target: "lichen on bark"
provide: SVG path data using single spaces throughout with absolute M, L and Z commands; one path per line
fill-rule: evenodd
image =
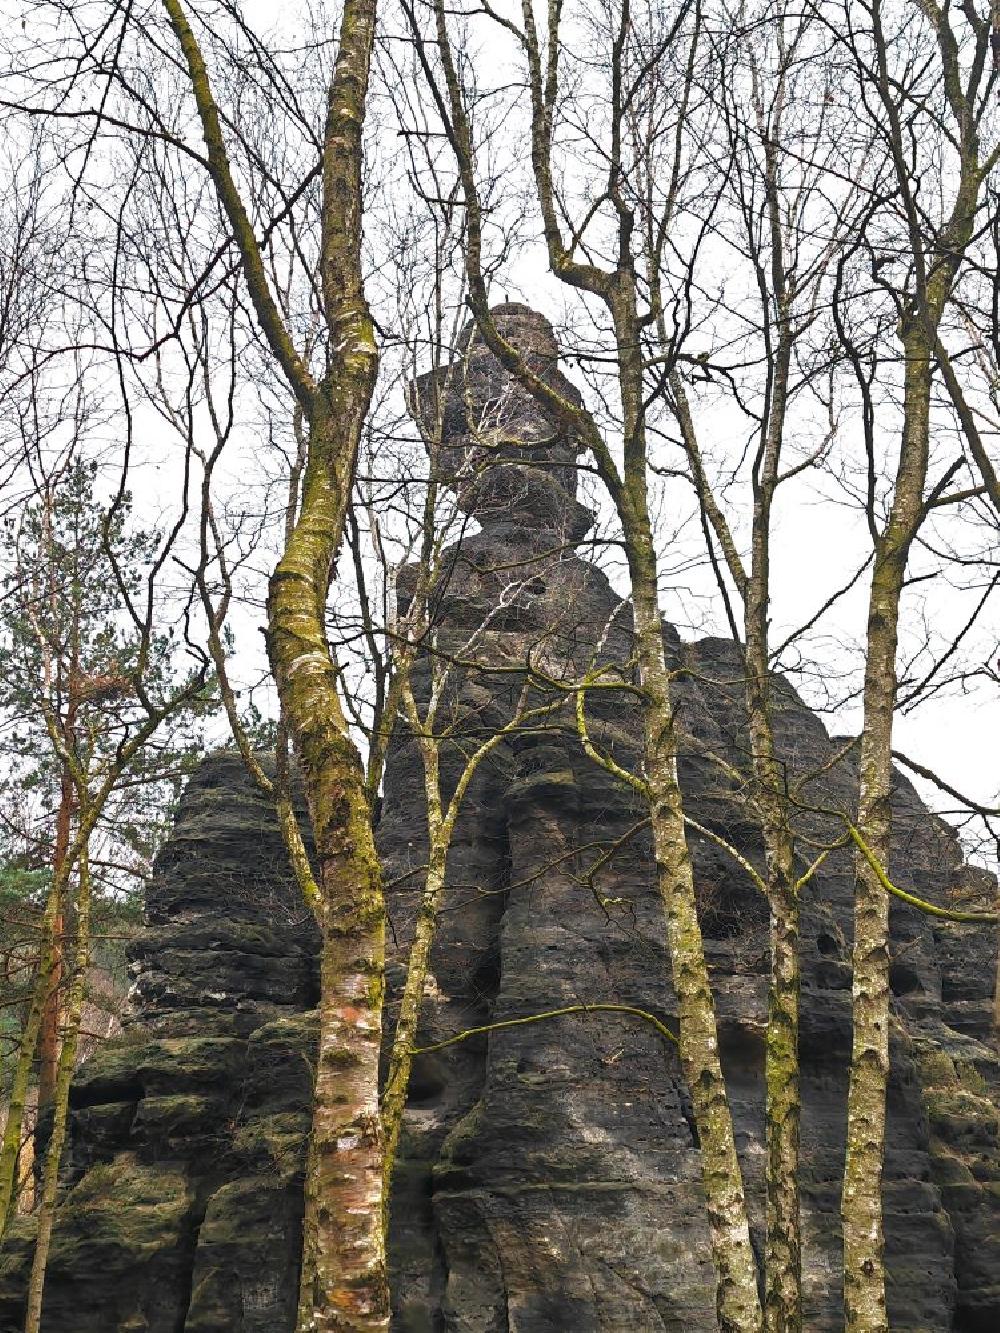
M 209 174 L 230 224 L 255 315 L 304 417 L 308 442 L 300 508 L 269 584 L 267 644 L 284 716 L 294 744 L 313 827 L 319 895 L 316 911 L 322 937 L 320 1020 L 313 1118 L 305 1185 L 305 1215 L 298 1323 L 300 1333 L 387 1328 L 388 1300 L 382 1215 L 382 1137 L 378 1106 L 378 1065 L 383 1003 L 384 905 L 363 764 L 349 732 L 325 630 L 326 603 L 349 503 L 359 442 L 375 383 L 378 355 L 361 273 L 362 142 L 376 15 L 376 0 L 345 0 L 333 73 L 328 86 L 321 156 L 322 198 L 318 273 L 327 338 L 325 373 L 317 381 L 295 343 L 271 290 L 246 203 L 235 181 L 205 61 L 181 0 L 162 0 L 183 54 L 205 141 Z

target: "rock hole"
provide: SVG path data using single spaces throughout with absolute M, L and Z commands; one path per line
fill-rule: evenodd
M 890 987 L 893 995 L 900 997 L 918 992 L 923 989 L 920 977 L 916 970 L 910 965 L 896 962 L 890 966 Z
M 447 1077 L 439 1059 L 432 1055 L 414 1057 L 407 1095 L 407 1105 L 425 1106 L 438 1100 L 447 1086 Z

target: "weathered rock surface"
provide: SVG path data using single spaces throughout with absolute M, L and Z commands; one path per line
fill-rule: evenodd
M 272 811 L 247 780 L 238 755 L 218 755 L 203 765 L 187 786 L 172 836 L 159 857 L 147 896 L 147 928 L 132 947 L 133 1016 L 123 1036 L 104 1045 L 80 1069 L 71 1092 L 71 1138 L 64 1170 L 65 1188 L 48 1269 L 43 1328 L 98 1333 L 116 1330 L 271 1333 L 293 1327 L 301 1213 L 301 1153 L 309 1122 L 313 1028 L 309 1015 L 318 989 L 314 925 L 298 901 Z M 24 1287 L 34 1228 L 30 1217 L 17 1224 L 0 1264 L 0 1329 L 22 1329 Z
M 303 1146 L 308 1117 L 315 942 L 287 871 L 273 819 L 231 756 L 210 759 L 192 782 L 149 892 L 149 928 L 136 949 L 136 1015 L 130 1030 L 87 1063 L 74 1085 L 72 1142 L 47 1291 L 45 1333 L 292 1330 Z M 401 1333 L 616 1333 L 717 1328 L 694 1124 L 676 1060 L 650 1026 L 622 1014 L 561 1017 L 476 1037 L 416 1059 L 391 1229 L 396 1325 Z M 515 736 L 479 768 L 457 829 L 424 1008 L 420 1044 L 429 1045 L 472 1027 L 577 1003 L 630 1004 L 672 1022 L 674 1006 L 644 816 L 634 794 L 584 757 L 568 718 L 564 727 Z M 591 519 L 575 497 L 574 449 L 476 344 L 439 383 L 445 392 L 443 468 L 481 528 L 454 550 L 437 608 L 439 646 L 452 656 L 492 663 L 493 672 L 454 669 L 449 703 L 458 729 L 444 766 L 454 779 L 463 746 L 509 718 L 527 656 L 553 678 L 572 679 L 596 660 L 627 665 L 630 618 L 602 572 L 576 552 Z M 997 940 L 994 930 L 945 925 L 893 904 L 895 1029 L 885 1192 L 892 1329 L 968 1333 L 1000 1327 L 1000 1075 L 992 1019 Z M 850 1001 L 851 866 L 838 852 L 812 881 L 804 899 L 803 1077 L 807 1327 L 814 1333 L 843 1329 L 837 1272 Z M 760 1231 L 767 910 L 742 868 L 707 837 L 691 840 L 739 1145 Z M 760 838 L 744 799 L 705 752 L 745 767 L 747 745 L 739 652 L 728 640 L 685 644 L 666 626 L 686 740 L 680 766 L 689 814 L 760 864 Z M 390 753 L 379 836 L 390 888 L 394 988 L 403 970 L 425 856 L 419 755 L 403 735 Z M 784 685 L 778 727 L 794 781 L 816 772 L 802 829 L 822 841 L 835 825 L 822 809 L 851 809 L 857 778 L 849 757 L 826 767 L 842 746 Z M 953 833 L 898 779 L 893 870 L 900 884 L 941 902 L 970 878 Z M 623 764 L 636 763 L 636 707 L 628 691 L 592 690 L 587 708 L 594 740 Z M 510 306 L 499 318 L 555 386 L 569 395 L 548 324 L 524 307 Z M 0 1333 L 17 1330 L 31 1226 L 26 1224 L 0 1267 Z M 431 417 L 435 382 L 419 384 L 420 409 Z

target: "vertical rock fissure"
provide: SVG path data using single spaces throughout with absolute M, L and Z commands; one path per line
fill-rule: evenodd
M 182 1259 L 179 1268 L 182 1275 L 182 1286 L 178 1294 L 178 1315 L 174 1333 L 185 1333 L 194 1290 L 194 1281 L 199 1237 L 205 1220 L 209 1199 L 212 1193 L 212 1187 L 203 1185 L 196 1191 L 193 1205 L 185 1226 L 180 1248 Z
M 490 942 L 489 953 L 476 973 L 476 982 L 486 1023 L 495 1017 L 502 973 L 503 927 L 510 901 L 512 878 L 512 859 L 509 824 L 505 819 L 502 826 L 502 841 L 498 851 L 498 863 L 499 871 L 496 883 L 491 891 L 495 896 L 499 909 L 496 913 L 493 936 Z M 488 1043 L 483 1049 L 483 1075 L 485 1079 L 489 1058 Z

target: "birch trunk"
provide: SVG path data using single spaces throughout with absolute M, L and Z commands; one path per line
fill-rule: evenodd
M 765 850 L 770 928 L 770 964 L 765 1069 L 766 1230 L 764 1264 L 764 1322 L 767 1333 L 800 1333 L 802 1322 L 801 1264 L 802 1254 L 799 1184 L 801 1117 L 799 1054 L 799 1014 L 801 981 L 799 893 L 795 871 L 795 845 L 785 785 L 785 775 L 776 755 L 769 647 L 771 513 L 779 479 L 793 341 L 786 306 L 788 295 L 781 263 L 782 239 L 777 207 L 777 165 L 770 160 L 768 175 L 775 291 L 780 310 L 779 337 L 761 469 L 755 472 L 751 570 L 744 586 L 746 694 L 754 776 L 754 794 Z
M 445 881 L 448 855 L 458 807 L 471 776 L 474 761 L 468 761 L 446 815 L 443 809 L 441 794 L 439 741 L 432 733 L 436 712 L 436 703 L 433 697 L 425 719 L 421 720 L 408 678 L 401 686 L 401 698 L 420 753 L 424 780 L 428 844 L 428 865 L 407 966 L 406 976 L 390 1054 L 386 1083 L 382 1098 L 382 1120 L 385 1139 L 383 1223 L 388 1230 L 391 1180 L 401 1130 L 424 989 L 436 927 L 437 909 Z
M 800 942 L 800 900 L 795 865 L 794 835 L 790 823 L 782 773 L 775 750 L 767 639 L 767 586 L 766 553 L 760 569 L 756 555 L 747 594 L 746 689 L 756 791 L 755 796 L 765 850 L 770 926 L 770 966 L 765 1067 L 766 1230 L 764 1272 L 764 1317 L 766 1333 L 799 1333 L 802 1327 L 801 1267 L 802 1253 L 799 1183 L 801 1116 L 799 1053 L 799 1021 L 801 981 Z
M 845 1318 L 847 1333 L 888 1333 L 884 1262 L 884 1231 L 881 1193 L 885 1143 L 886 1100 L 889 1072 L 889 898 L 866 856 L 856 857 L 855 915 L 853 953 L 853 1030 L 845 1171 L 842 1198 Z M 892 732 L 897 682 L 896 663 L 900 602 L 910 544 L 919 524 L 928 457 L 931 362 L 925 334 L 903 335 L 906 359 L 903 438 L 891 518 L 877 545 L 868 612 L 863 731 L 861 741 L 858 829 L 878 863 L 889 871 L 891 826 Z
M 799 1185 L 801 1118 L 799 1050 L 800 957 L 799 952 L 799 892 L 795 882 L 792 845 L 787 826 L 782 822 L 771 829 L 767 855 L 771 958 L 765 1067 L 766 1097 L 766 1168 L 765 1327 L 768 1333 L 798 1333 L 802 1328 L 801 1270 L 802 1253 Z
M 382 1106 L 385 1147 L 384 1175 L 385 1225 L 388 1226 L 388 1205 L 391 1181 L 401 1130 L 425 983 L 427 978 L 430 953 L 436 927 L 437 910 L 445 880 L 448 841 L 441 838 L 440 824 L 431 837 L 428 869 L 420 904 L 394 1036 Z
M 643 691 L 644 755 L 658 883 L 665 913 L 666 939 L 678 1007 L 680 1059 L 690 1091 L 701 1151 L 703 1178 L 717 1280 L 717 1310 L 722 1333 L 759 1333 L 762 1316 L 742 1178 L 719 1053 L 715 1011 L 699 922 L 676 765 L 676 740 L 658 599 L 658 572 L 648 508 L 642 325 L 637 316 L 638 285 L 631 249 L 633 219 L 616 192 L 612 196 L 619 209 L 618 265 L 612 272 L 576 260 L 563 243 L 551 174 L 550 152 L 551 118 L 557 95 L 558 5 L 548 6 L 550 59 L 544 75 L 533 10 L 526 0 L 522 6 L 532 108 L 532 161 L 551 269 L 562 282 L 600 298 L 614 321 L 622 411 L 624 466 L 620 473 L 590 415 L 569 403 L 526 366 L 515 348 L 501 337 L 491 317 L 481 261 L 481 205 L 476 185 L 471 131 L 448 35 L 444 0 L 434 0 L 436 30 L 452 118 L 448 135 L 461 173 L 468 228 L 466 263 L 471 305 L 485 342 L 503 364 L 535 397 L 591 449 L 598 472 L 610 492 L 621 521 L 630 572 L 639 678 Z M 420 50 L 419 29 L 412 23 L 413 34 Z
M 498 729 L 466 759 L 446 809 L 441 794 L 441 739 L 432 732 L 441 695 L 436 689 L 424 719 L 420 717 L 408 679 L 400 684 L 400 694 L 412 733 L 420 750 L 423 770 L 428 834 L 428 865 L 407 966 L 407 971 L 391 1049 L 385 1089 L 382 1098 L 382 1122 L 385 1141 L 384 1158 L 384 1219 L 388 1227 L 391 1178 L 401 1131 L 415 1043 L 437 920 L 437 911 L 446 878 L 447 862 L 455 827 L 465 796 L 481 762 L 492 752 L 523 717 L 522 708 L 528 693 L 525 685 L 516 714 L 509 724 Z M 547 707 L 539 710 L 543 715 L 551 710 Z
M 361 759 L 351 739 L 337 692 L 336 673 L 325 637 L 325 607 L 334 556 L 340 541 L 355 454 L 374 379 L 375 349 L 368 324 L 359 316 L 357 329 L 346 335 L 352 353 L 340 370 L 335 395 L 336 431 L 331 414 L 317 413 L 310 430 L 310 452 L 299 519 L 271 582 L 268 605 L 270 657 L 285 715 L 293 735 L 313 827 L 321 898 L 319 919 L 322 935 L 320 1026 L 313 1119 L 306 1174 L 304 1234 L 298 1327 L 300 1331 L 383 1329 L 388 1327 L 388 1299 L 382 1219 L 382 1140 L 378 1103 L 378 1076 L 383 1002 L 384 904 Z
M 692 867 L 684 830 L 682 800 L 677 778 L 675 730 L 656 588 L 656 568 L 650 536 L 632 531 L 628 543 L 640 683 L 645 694 L 644 725 L 646 776 L 650 791 L 650 812 L 659 888 L 666 918 L 667 940 L 679 1017 L 678 1043 L 682 1069 L 690 1091 L 699 1140 L 708 1217 L 718 1281 L 717 1308 L 722 1333 L 752 1333 L 762 1327 L 755 1257 L 751 1246 L 744 1189 L 719 1053 L 715 1010 L 697 910 Z
M 376 0 L 345 0 L 323 134 L 319 284 L 328 339 L 326 371 L 318 383 L 296 346 L 271 290 L 249 211 L 236 183 L 205 62 L 181 0 L 162 0 L 186 63 L 206 145 L 208 170 L 230 225 L 259 325 L 307 423 L 308 443 L 300 510 L 268 588 L 268 652 L 282 707 L 297 755 L 314 835 L 319 896 L 316 910 L 322 936 L 320 1020 L 312 1129 L 306 1166 L 303 1252 L 297 1327 L 300 1333 L 387 1329 L 389 1311 L 382 1215 L 382 1138 L 378 1102 L 378 1074 L 384 982 L 384 905 L 363 766 L 348 729 L 325 631 L 327 597 L 351 495 L 358 445 L 374 388 L 378 358 L 361 272 L 362 198 L 362 138 L 376 18 Z
M 935 30 L 942 82 L 953 125 L 948 137 L 958 150 L 956 192 L 949 216 L 937 228 L 917 202 L 918 179 L 913 179 L 910 149 L 911 126 L 901 116 L 900 86 L 890 70 L 890 43 L 884 28 L 880 0 L 871 7 L 876 62 L 869 73 L 884 110 L 886 136 L 906 221 L 913 290 L 899 317 L 898 332 L 904 358 L 903 427 L 891 510 L 887 524 L 874 540 L 874 562 L 868 612 L 863 731 L 861 740 L 858 828 L 870 856 L 856 856 L 853 962 L 853 1032 L 845 1170 L 841 1206 L 843 1230 L 845 1326 L 848 1333 L 884 1333 L 888 1330 L 881 1189 L 884 1159 L 890 1016 L 888 898 L 875 866 L 889 872 L 891 824 L 892 734 L 897 679 L 896 662 L 900 604 L 910 546 L 923 518 L 923 499 L 928 470 L 932 371 L 940 326 L 976 225 L 982 185 L 1000 150 L 994 149 L 985 167 L 980 166 L 978 90 L 985 66 L 981 60 L 964 70 L 947 6 L 921 0 L 920 6 Z

